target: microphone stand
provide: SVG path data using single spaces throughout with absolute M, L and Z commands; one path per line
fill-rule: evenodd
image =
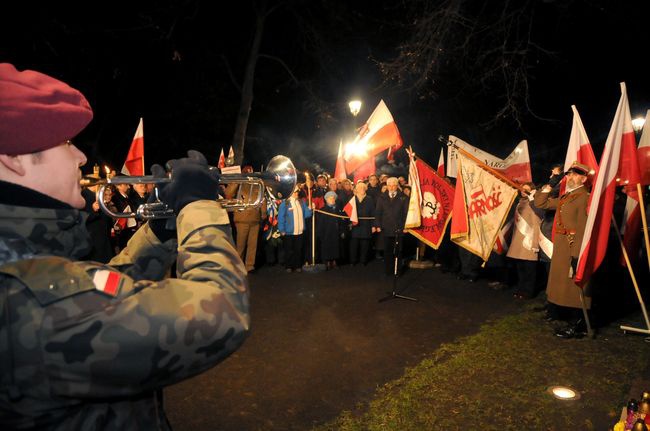
M 392 288 L 392 292 L 388 292 L 388 296 L 382 298 L 377 302 L 384 302 L 388 300 L 398 298 L 417 302 L 418 299 L 402 295 L 401 294 L 408 286 L 404 287 L 401 291 L 397 289 L 397 281 L 399 276 L 398 271 L 399 262 L 401 245 L 401 237 L 403 233 L 401 229 L 398 229 L 396 232 L 394 246 L 394 268 Z

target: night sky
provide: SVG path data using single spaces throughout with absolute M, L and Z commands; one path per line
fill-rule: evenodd
M 543 182 L 549 163 L 563 162 L 572 121 L 571 104 L 577 105 L 598 159 L 620 97 L 619 82 L 626 81 L 633 118 L 650 108 L 647 60 L 650 36 L 647 26 L 650 9 L 647 1 L 608 1 L 591 0 L 526 2 L 535 10 L 529 39 L 543 49 L 528 66 L 529 97 L 526 104 L 534 112 L 523 115 L 521 128 L 509 117 L 490 127 L 485 126 L 503 101 L 503 90 L 496 85 L 483 87 L 477 82 L 463 81 L 451 66 L 437 77 L 433 90 L 437 95 L 434 99 L 384 84 L 376 62 L 392 59 L 409 33 L 408 2 L 341 2 L 323 1 L 268 2 L 279 7 L 266 19 L 261 53 L 277 59 L 259 58 L 256 71 L 255 94 L 247 135 L 244 164 L 252 164 L 256 171 L 276 153 L 292 157 L 299 169 L 333 171 L 339 140 L 348 138 L 365 121 L 381 98 L 387 103 L 402 134 L 406 146 L 410 145 L 426 160 L 435 165 L 441 147 L 436 137 L 450 133 L 504 158 L 521 139 L 528 139 L 535 180 Z M 221 148 L 229 150 L 240 96 L 234 81 L 241 83 L 255 24 L 252 2 L 228 3 L 170 0 L 162 2 L 88 2 L 68 5 L 31 3 L 5 10 L 0 18 L 0 61 L 13 63 L 20 69 L 35 69 L 55 76 L 84 92 L 94 110 L 95 119 L 76 141 L 90 159 L 84 173 L 91 173 L 94 162 L 120 169 L 140 117 L 144 118 L 146 166 L 183 156 L 188 149 L 199 149 L 215 165 Z M 364 101 L 359 117 L 352 118 L 346 103 L 354 97 Z M 503 2 L 465 1 L 467 8 Z M 397 162 L 406 162 L 405 154 L 398 152 Z M 286 72 L 287 65 L 297 82 Z

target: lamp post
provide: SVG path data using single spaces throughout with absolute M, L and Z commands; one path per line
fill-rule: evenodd
M 353 100 L 348 103 L 348 104 L 350 111 L 354 117 L 356 117 L 360 111 L 362 104 L 362 102 L 358 100 Z
M 644 126 L 645 122 L 645 118 L 641 117 L 638 117 L 632 120 L 632 126 L 635 133 L 640 133 L 642 130 Z

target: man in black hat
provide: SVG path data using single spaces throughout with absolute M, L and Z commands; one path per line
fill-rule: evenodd
M 589 192 L 586 187 L 591 170 L 588 166 L 575 161 L 566 173 L 567 180 L 565 193 L 559 198 L 549 197 L 553 187 L 545 185 L 540 192 L 535 195 L 534 203 L 537 208 L 544 209 L 556 209 L 555 222 L 553 226 L 553 250 L 550 271 L 546 290 L 549 304 L 549 318 L 567 320 L 568 326 L 555 332 L 557 336 L 563 338 L 582 338 L 586 333 L 586 327 L 581 308 L 580 288 L 574 281 L 576 267 L 587 219 Z M 585 303 L 587 309 L 591 308 L 591 297 L 588 286 L 583 286 Z

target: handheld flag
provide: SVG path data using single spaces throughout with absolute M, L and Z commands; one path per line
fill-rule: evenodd
M 607 138 L 595 184 L 591 193 L 588 214 L 575 277 L 575 283 L 582 286 L 587 283 L 593 273 L 601 264 L 606 252 L 618 177 L 622 184 L 635 184 L 641 181 L 638 166 L 625 165 L 621 162 L 629 163 L 630 149 L 636 150 L 635 140 L 627 96 L 625 83 L 621 83 L 621 96 L 610 131 Z
M 220 168 L 220 169 L 225 167 L 226 165 L 226 163 L 223 149 L 222 147 L 218 161 L 217 167 Z
M 594 153 L 577 109 L 575 105 L 572 105 L 573 117 L 573 122 L 568 146 L 564 166 L 565 173 L 576 161 L 590 167 L 596 173 L 598 169 L 598 165 Z M 566 189 L 566 177 L 563 177 L 560 186 L 560 195 L 563 195 Z
M 121 173 L 131 176 L 144 176 L 144 148 L 143 125 L 143 120 L 141 117 L 124 164 L 121 170 Z
M 344 154 L 346 172 L 352 173 L 365 163 L 369 157 L 373 157 L 385 150 L 392 148 L 393 151 L 401 147 L 403 142 L 400 134 L 392 115 L 382 99 L 365 124 L 359 130 L 358 134 L 353 142 L 346 146 L 345 156 Z
M 347 177 L 345 162 L 343 156 L 343 145 L 341 140 L 339 147 L 336 164 L 334 178 L 339 179 L 346 179 Z
M 437 172 L 440 177 L 444 177 L 445 175 L 444 155 L 444 149 L 441 148 L 441 150 L 437 168 Z
M 455 190 L 451 231 L 451 240 L 476 255 L 487 261 L 493 249 L 512 204 L 517 194 L 517 189 L 506 179 L 470 155 L 462 149 L 457 149 L 457 167 L 458 177 Z
M 645 124 L 638 148 L 638 158 L 639 166 L 642 177 L 642 185 L 650 185 L 650 121 L 650 110 L 648 110 L 646 115 Z
M 348 216 L 353 225 L 357 225 L 358 223 L 358 216 L 356 202 L 356 196 L 353 195 L 351 199 L 346 203 L 343 209 L 344 211 Z
M 453 177 L 457 177 L 457 169 L 456 160 L 458 152 L 456 146 L 462 149 L 495 171 L 500 173 L 510 180 L 519 183 L 532 182 L 532 177 L 528 147 L 526 140 L 521 141 L 510 154 L 505 159 L 501 159 L 470 144 L 454 136 L 449 136 L 449 141 L 455 145 L 448 147 L 447 160 L 447 176 Z
M 416 183 L 418 189 L 417 193 L 421 196 L 419 209 L 420 219 L 419 227 L 408 229 L 408 232 L 426 244 L 435 249 L 439 247 L 452 214 L 454 195 L 454 188 L 443 179 L 437 175 L 434 169 L 420 159 L 416 159 L 414 164 L 416 168 L 417 179 L 413 180 L 410 176 L 409 183 L 413 186 L 411 196 L 415 195 Z M 409 210 L 410 212 L 412 207 L 410 204 Z
M 226 166 L 233 166 L 235 162 L 234 163 L 235 157 L 234 152 L 231 144 L 226 160 Z

